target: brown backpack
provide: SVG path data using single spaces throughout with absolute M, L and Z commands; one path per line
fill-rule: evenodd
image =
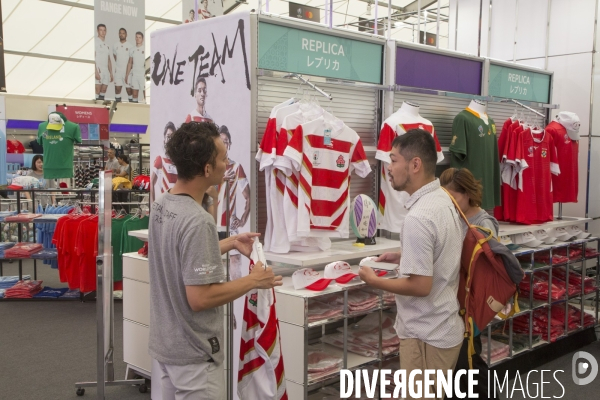
M 468 228 L 463 244 L 459 277 L 458 297 L 461 315 L 464 319 L 465 325 L 465 338 L 469 338 L 469 362 L 471 366 L 471 357 L 475 352 L 473 344 L 473 322 L 481 329 L 485 328 L 513 297 L 515 300 L 515 307 L 519 307 L 516 301 L 517 287 L 508 274 L 501 256 L 493 252 L 489 242 L 496 239 L 490 229 L 470 224 L 453 197 L 446 191 Z

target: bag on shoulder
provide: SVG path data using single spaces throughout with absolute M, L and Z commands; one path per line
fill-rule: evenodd
M 474 352 L 473 341 L 473 322 L 481 329 L 488 325 L 496 315 L 500 313 L 510 300 L 514 299 L 513 313 L 518 312 L 517 293 L 518 284 L 522 279 L 524 274 L 517 259 L 508 248 L 497 240 L 490 229 L 470 224 L 453 197 L 446 191 L 467 226 L 467 232 L 463 244 L 459 277 L 458 297 L 461 315 L 464 319 L 465 325 L 465 338 L 469 338 L 469 363 Z

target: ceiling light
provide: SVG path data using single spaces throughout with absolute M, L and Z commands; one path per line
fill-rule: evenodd
M 370 1 L 367 5 L 366 15 L 369 16 L 371 15 L 371 5 Z
M 423 14 L 424 19 L 427 20 L 428 12 L 426 11 L 424 11 Z
M 405 26 L 404 22 L 398 21 L 399 22 L 394 22 L 394 27 L 397 28 L 401 28 Z

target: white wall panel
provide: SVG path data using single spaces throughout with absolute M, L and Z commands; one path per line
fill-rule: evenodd
M 505 60 L 513 60 L 514 37 L 516 24 L 516 0 L 492 0 L 491 39 L 489 56 L 496 59 Z
M 547 20 L 547 14 L 548 0 L 522 0 L 518 2 L 517 23 L 517 34 L 516 59 L 540 57 L 545 56 L 545 52 Z
M 458 7 L 458 27 L 459 27 L 457 35 L 457 51 L 463 52 L 468 54 L 477 55 L 478 51 L 479 33 L 480 9 L 480 0 L 460 0 Z
M 593 43 L 595 12 L 596 0 L 578 0 L 575 2 L 572 0 L 552 0 L 551 5 L 549 53 L 550 56 L 555 55 L 569 54 L 585 52 L 591 52 L 593 47 Z
M 457 12 L 458 0 L 449 0 L 449 9 L 448 13 L 449 17 L 448 40 L 448 50 L 455 50 L 456 40 L 456 20 Z
M 565 56 L 550 57 L 549 62 L 548 69 L 554 71 L 553 90 L 553 96 L 552 103 L 561 105 L 559 110 L 552 110 L 553 117 L 560 111 L 571 111 L 576 113 L 580 116 L 581 123 L 580 134 L 587 135 L 589 131 L 590 96 L 592 56 L 591 53 Z
M 480 52 L 480 56 L 484 57 L 488 55 L 488 41 L 489 31 L 488 26 L 489 28 L 490 12 L 490 0 L 482 0 L 481 27 L 481 35 Z
M 545 58 L 533 58 L 535 59 L 517 60 L 516 63 L 519 64 L 537 68 L 544 69 L 545 69 Z

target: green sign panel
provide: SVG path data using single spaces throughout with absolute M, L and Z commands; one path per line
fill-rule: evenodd
M 489 78 L 489 95 L 491 96 L 536 102 L 548 104 L 550 100 L 550 75 L 491 64 L 490 63 Z
M 383 46 L 376 44 L 322 34 L 261 22 L 259 26 L 259 68 L 327 77 L 380 84 L 382 77 L 382 68 Z

